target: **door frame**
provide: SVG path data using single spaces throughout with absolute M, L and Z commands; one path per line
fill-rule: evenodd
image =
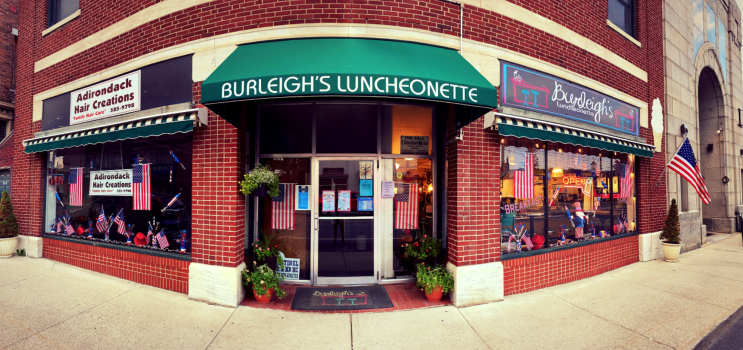
M 381 277 L 381 243 L 382 238 L 379 214 L 379 206 L 381 194 L 381 184 L 379 175 L 383 169 L 380 169 L 380 156 L 313 156 L 311 160 L 311 185 L 313 204 L 311 207 L 311 245 L 310 256 L 311 260 L 310 279 L 312 285 L 326 286 L 327 285 L 361 285 L 376 284 L 380 283 Z M 319 240 L 319 223 L 322 219 L 318 216 L 320 211 L 319 206 L 320 195 L 319 190 L 320 161 L 373 161 L 373 201 L 374 209 L 372 218 L 374 222 L 373 236 L 374 262 L 373 276 L 341 277 L 323 277 L 318 275 Z M 368 216 L 364 218 L 368 220 Z M 351 218 L 347 220 L 355 220 Z

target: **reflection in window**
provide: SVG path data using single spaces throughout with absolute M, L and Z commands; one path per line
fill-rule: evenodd
M 726 80 L 727 74 L 727 65 L 726 42 L 726 31 L 724 26 L 721 20 L 719 22 L 719 57 L 723 76 L 723 80 Z
M 57 150 L 53 151 L 49 164 L 46 232 L 84 239 L 106 241 L 116 244 L 126 244 L 129 237 L 132 247 L 140 246 L 144 249 L 153 249 L 190 252 L 191 246 L 192 133 L 121 141 Z M 133 172 L 136 163 L 149 164 L 150 186 L 150 210 L 133 210 L 132 181 L 137 178 Z M 70 175 L 81 171 L 82 188 L 77 190 L 70 183 Z M 90 195 L 92 177 L 99 176 L 95 182 L 107 191 L 97 195 Z M 75 201 L 72 190 L 82 194 L 81 206 L 69 205 Z M 100 213 L 105 214 L 106 222 L 97 223 Z M 171 151 L 176 155 L 185 169 L 176 163 Z M 114 218 L 120 213 L 124 228 Z M 155 240 L 155 235 L 162 231 L 163 237 Z M 102 180 L 100 176 L 109 176 L 109 180 Z M 122 196 L 124 189 L 131 194 Z M 56 199 L 55 190 L 63 204 Z M 123 175 L 131 180 L 119 179 Z M 153 235 L 148 234 L 151 226 Z
M 635 15 L 634 10 L 635 0 L 608 0 L 608 19 L 615 25 L 626 33 L 635 38 Z
M 50 0 L 48 3 L 48 27 L 52 26 L 56 23 L 66 18 L 76 12 L 79 8 L 79 0 Z
M 294 214 L 287 220 L 283 215 L 287 214 L 285 208 L 267 194 L 258 193 L 259 197 L 259 226 L 262 232 L 275 234 L 273 243 L 278 246 L 279 251 L 283 253 L 285 258 L 298 259 L 300 268 L 299 279 L 309 280 L 311 218 L 309 210 L 298 210 L 294 203 L 290 203 L 294 210 L 288 210 Z M 279 174 L 279 180 L 284 189 L 284 200 L 291 198 L 293 202 L 300 200 L 297 186 L 310 185 L 310 158 L 284 158 L 282 159 L 262 159 L 261 163 L 266 165 Z M 287 189 L 294 189 L 294 193 L 289 194 Z M 310 194 L 308 192 L 306 197 L 309 205 Z
M 715 13 L 708 4 L 706 4 L 707 20 L 707 40 L 713 43 L 717 48 L 716 31 L 716 26 L 715 28 L 716 22 Z
M 693 59 L 695 59 L 699 50 L 701 46 L 704 42 L 704 13 L 703 0 L 692 0 L 693 14 L 692 12 L 693 24 L 692 28 L 693 34 L 693 40 L 694 54 Z

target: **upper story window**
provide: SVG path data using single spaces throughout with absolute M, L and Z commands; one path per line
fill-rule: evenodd
M 7 126 L 8 122 L 3 120 L 0 120 L 0 141 L 4 140 L 7 135 Z
M 50 27 L 62 20 L 75 13 L 79 8 L 79 0 L 48 0 L 48 27 Z
M 635 0 L 608 0 L 608 19 L 615 25 L 633 38 L 636 37 L 635 24 Z

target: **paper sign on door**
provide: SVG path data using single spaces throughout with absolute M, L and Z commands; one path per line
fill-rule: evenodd
M 322 211 L 325 212 L 334 212 L 335 210 L 335 191 L 323 191 L 322 196 Z

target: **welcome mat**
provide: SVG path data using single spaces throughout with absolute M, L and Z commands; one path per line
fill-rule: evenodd
M 390 308 L 394 306 L 383 286 L 375 286 L 351 287 L 298 287 L 295 293 L 291 308 L 297 310 L 354 310 L 384 308 Z

